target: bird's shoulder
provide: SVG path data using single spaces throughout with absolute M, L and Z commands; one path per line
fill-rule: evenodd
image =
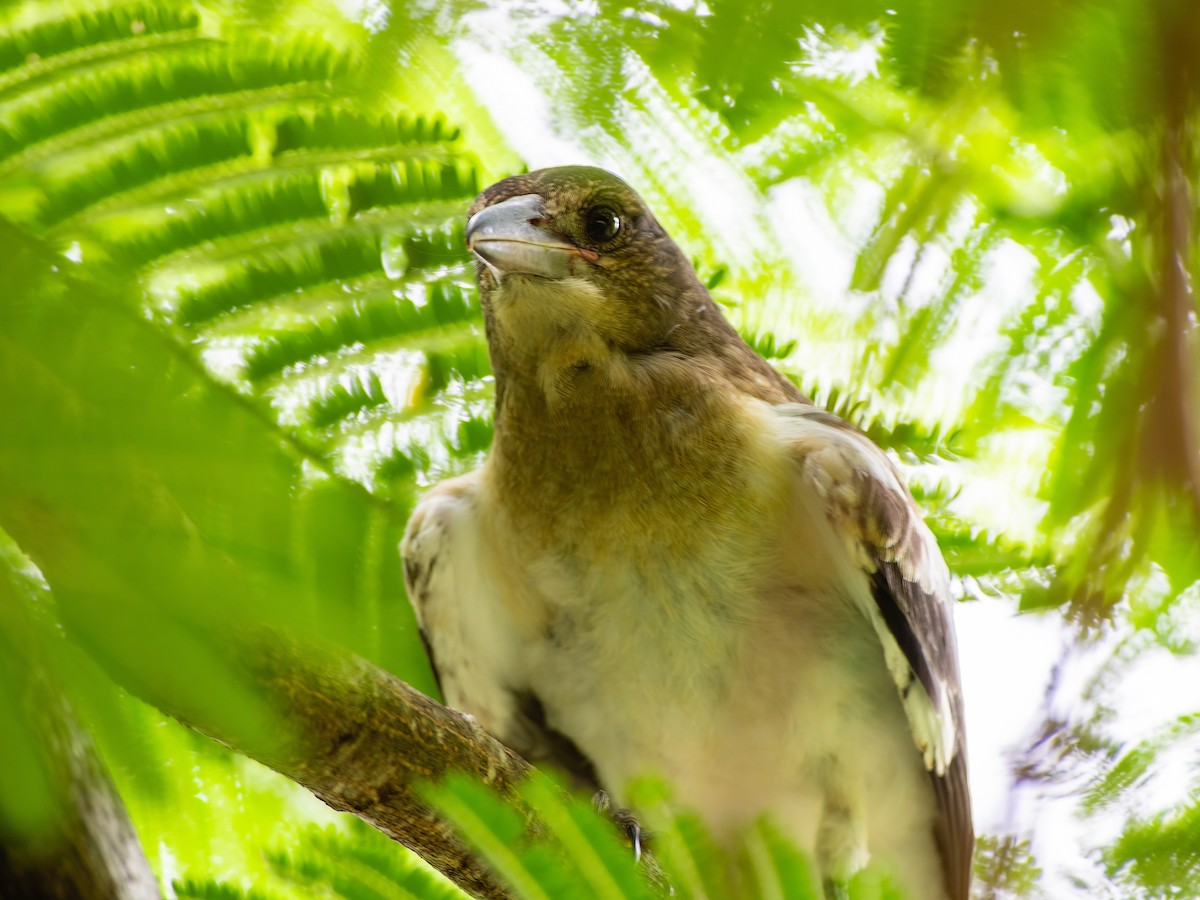
M 776 422 L 799 476 L 812 487 L 830 519 L 837 523 L 857 563 L 871 573 L 883 562 L 896 563 L 902 576 L 932 594 L 938 591 L 948 578 L 944 561 L 895 463 L 866 434 L 837 416 L 807 403 L 782 403 L 773 407 Z

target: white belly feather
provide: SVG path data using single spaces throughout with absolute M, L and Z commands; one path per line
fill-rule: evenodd
M 484 470 L 440 486 L 421 503 L 405 540 L 405 558 L 421 559 L 432 574 L 414 604 L 432 646 L 448 703 L 473 714 L 500 739 L 514 739 L 512 691 L 529 690 L 541 699 L 549 725 L 570 738 L 595 765 L 602 784 L 620 801 L 629 779 L 645 774 L 667 777 L 681 806 L 695 809 L 720 841 L 732 840 L 738 830 L 768 812 L 807 852 L 858 866 L 869 856 L 888 860 L 916 899 L 933 900 L 945 896 L 932 835 L 934 804 L 927 777 L 873 627 L 861 611 L 870 601 L 868 579 L 830 535 L 816 499 L 801 496 L 782 445 L 764 470 L 777 473 L 776 496 L 795 493 L 787 503 L 766 504 L 760 514 L 783 518 L 745 523 L 760 535 L 786 535 L 788 540 L 757 540 L 696 526 L 692 558 L 662 558 L 649 534 L 607 542 L 607 550 L 584 565 L 551 551 L 517 561 L 520 540 L 506 530 L 504 510 L 496 508 Z M 808 548 L 808 558 L 796 558 L 797 548 Z

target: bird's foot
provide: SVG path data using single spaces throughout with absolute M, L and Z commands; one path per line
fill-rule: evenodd
M 649 833 L 643 830 L 636 818 L 629 809 L 613 809 L 610 798 L 606 791 L 600 790 L 595 793 L 592 799 L 593 805 L 598 812 L 610 818 L 633 849 L 635 862 L 640 861 L 643 844 L 648 841 Z
M 847 882 L 841 879 L 827 878 L 823 882 L 823 895 L 826 900 L 849 900 L 850 895 Z

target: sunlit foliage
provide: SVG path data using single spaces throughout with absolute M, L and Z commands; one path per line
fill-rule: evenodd
M 164 718 L 112 685 L 106 671 L 152 702 L 163 695 L 233 712 L 251 741 L 272 740 L 272 710 L 209 648 L 205 635 L 240 616 L 331 637 L 428 691 L 434 690 L 403 594 L 396 543 L 413 498 L 426 484 L 477 465 L 491 440 L 489 363 L 461 223 L 468 200 L 491 179 L 554 159 L 559 146 L 620 170 L 646 195 L 747 339 L 820 403 L 856 423 L 901 461 L 967 599 L 1060 615 L 1099 663 L 1070 711 L 1053 710 L 1014 761 L 1014 782 L 1067 791 L 1089 821 L 1117 823 L 1078 882 L 1089 896 L 1200 897 L 1200 781 L 1182 759 L 1198 747 L 1191 714 L 1135 741 L 1117 736 L 1108 696 L 1146 658 L 1196 659 L 1200 637 L 1200 441 L 1195 294 L 1200 7 L 1188 0 L 797 2 L 336 3 L 31 2 L 0 5 L 0 601 L 28 611 L 2 620 L 8 642 L 30 640 L 100 746 L 160 877 L 184 897 L 453 895 L 385 839 L 325 814 L 308 796 Z M 19 711 L 23 672 L 0 666 L 0 718 L 9 750 L 0 769 L 0 824 L 32 829 L 61 802 L 39 772 Z M 1043 873 L 1022 834 L 981 841 L 980 896 L 1038 896 Z M 592 820 L 542 798 L 577 835 L 556 832 L 562 853 L 600 878 L 626 878 Z M 682 890 L 710 894 L 702 834 L 680 818 L 660 854 Z M 748 869 L 763 885 L 804 865 L 764 826 Z M 464 785 L 445 802 L 471 802 L 479 846 L 508 836 L 503 809 Z M 534 851 L 513 872 L 531 884 L 570 876 Z M 1172 800 L 1148 805 L 1138 793 L 1174 772 Z

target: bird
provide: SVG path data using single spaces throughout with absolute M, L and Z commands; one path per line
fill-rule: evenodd
M 869 863 L 887 872 L 912 900 L 967 900 L 974 843 L 961 686 L 947 566 L 894 461 L 859 429 L 814 404 L 747 344 L 722 314 L 686 257 L 631 186 L 603 169 L 565 165 L 507 177 L 483 191 L 469 208 L 464 235 L 475 265 L 495 390 L 494 438 L 480 468 L 436 484 L 415 506 L 401 543 L 407 592 L 445 700 L 529 760 L 555 766 L 624 804 L 633 778 L 662 776 L 721 844 L 731 845 L 764 815 L 816 862 L 828 897 L 841 896 L 851 876 Z

